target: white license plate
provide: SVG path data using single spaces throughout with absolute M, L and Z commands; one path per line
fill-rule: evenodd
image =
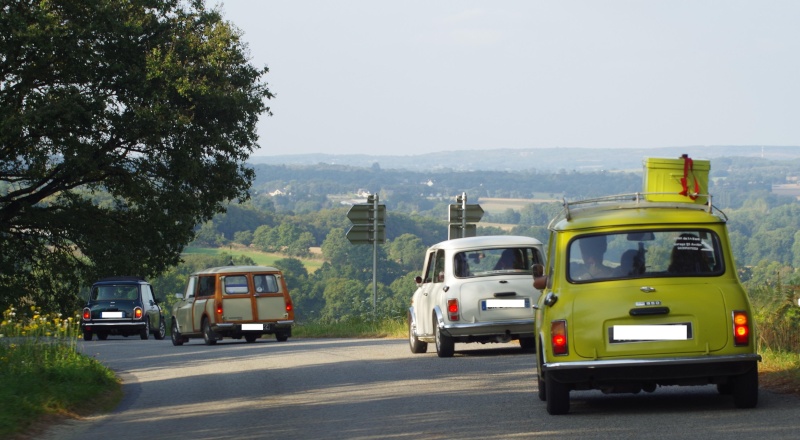
M 259 331 L 263 330 L 263 324 L 242 324 L 242 331 L 259 330 Z
M 613 341 L 650 341 L 673 340 L 688 340 L 688 325 L 684 324 L 678 325 L 617 325 L 613 326 Z
M 483 301 L 483 309 L 504 308 L 526 308 L 526 299 L 489 299 Z
M 121 311 L 104 311 L 102 312 L 101 313 L 101 317 L 104 318 L 123 318 L 123 312 Z

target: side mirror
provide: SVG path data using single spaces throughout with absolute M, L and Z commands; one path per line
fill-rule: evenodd
M 540 277 L 544 275 L 544 266 L 541 264 L 534 264 L 532 267 L 532 273 L 533 277 Z
M 182 300 L 184 299 L 182 298 L 184 298 L 182 293 L 177 293 L 174 295 L 177 299 Z
M 538 277 L 534 277 L 533 286 L 535 289 L 540 290 L 544 289 L 547 285 L 547 276 L 542 276 Z
M 415 283 L 418 285 L 422 284 L 423 280 L 421 276 L 416 276 L 415 279 Z

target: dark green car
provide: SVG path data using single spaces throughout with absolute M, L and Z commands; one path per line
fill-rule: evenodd
M 88 300 L 82 312 L 81 321 L 81 328 L 85 340 L 90 341 L 95 334 L 99 340 L 105 340 L 110 335 L 130 336 L 139 335 L 141 339 L 148 339 L 151 334 L 158 340 L 166 338 L 166 325 L 162 312 L 154 295 L 152 287 L 146 280 L 135 277 L 115 277 L 101 279 L 93 284 Z

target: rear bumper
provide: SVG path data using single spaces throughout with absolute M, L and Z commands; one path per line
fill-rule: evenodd
M 291 330 L 293 324 L 293 320 L 279 320 L 281 321 L 267 322 L 237 323 L 218 323 L 212 326 L 212 330 L 220 334 L 255 333 L 272 333 L 279 331 Z M 257 325 L 263 326 L 261 329 L 253 328 L 245 328 L 248 326 Z
M 534 320 L 530 319 L 518 320 L 500 321 L 476 323 L 456 323 L 446 324 L 439 322 L 440 331 L 445 335 L 457 338 L 464 337 L 499 336 L 534 337 L 535 331 Z
M 739 375 L 749 371 L 762 357 L 757 354 L 744 354 L 740 355 L 689 357 L 654 359 L 629 359 L 546 363 L 542 367 L 543 373 L 553 380 L 561 383 L 584 384 L 595 387 L 608 383 L 623 383 L 648 381 L 666 384 L 699 383 L 719 383 L 724 378 Z
M 105 330 L 114 328 L 119 329 L 125 329 L 136 330 L 143 329 L 147 326 L 145 321 L 106 322 L 98 321 L 91 321 L 89 322 L 81 322 L 81 328 L 85 330 L 101 329 Z

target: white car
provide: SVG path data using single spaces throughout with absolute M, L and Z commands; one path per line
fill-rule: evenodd
M 411 353 L 426 353 L 428 343 L 434 343 L 439 357 L 453 357 L 455 342 L 507 342 L 518 339 L 522 349 L 535 350 L 534 306 L 541 292 L 533 288 L 532 271 L 534 265 L 544 266 L 542 243 L 534 238 L 519 236 L 484 236 L 449 240 L 436 244 L 426 251 L 422 276 L 416 278 L 417 285 L 408 314 L 408 331 Z

